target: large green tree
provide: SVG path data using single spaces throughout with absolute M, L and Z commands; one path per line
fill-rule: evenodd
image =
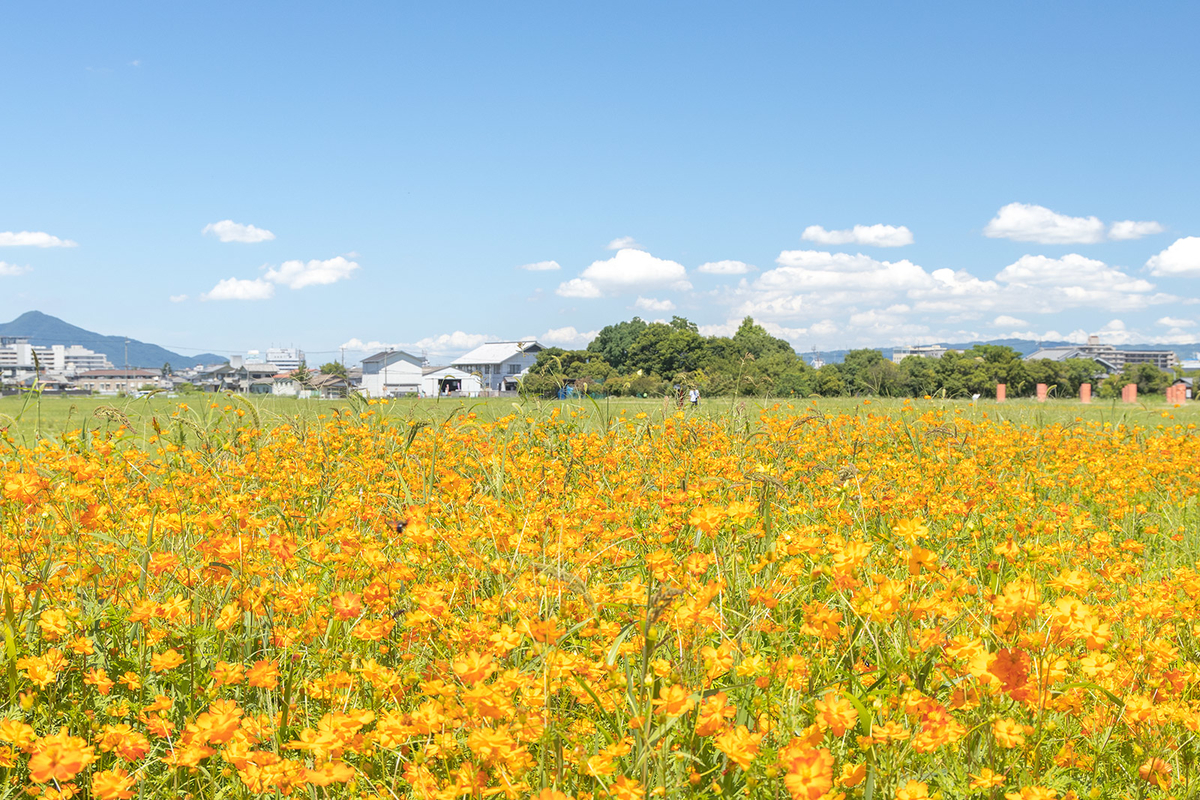
M 588 351 L 598 354 L 610 365 L 620 371 L 624 370 L 630 349 L 647 326 L 646 322 L 635 316 L 632 320 L 605 326 L 587 346 Z

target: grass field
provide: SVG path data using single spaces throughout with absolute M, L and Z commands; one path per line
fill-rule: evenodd
M 698 412 L 651 401 L 316 402 L 197 396 L 0 405 L 0 557 L 4 644 L 0 656 L 0 798 L 400 798 L 759 798 L 896 800 L 1196 797 L 1200 792 L 1200 448 L 1191 407 L 917 401 L 707 401 Z
M 1155 427 L 1170 419 L 1186 423 L 1200 423 L 1200 404 L 1191 403 L 1178 407 L 1168 406 L 1159 395 L 1135 404 L 1096 400 L 1086 406 L 1074 400 L 1050 400 L 1042 404 L 1030 399 L 1018 399 L 999 404 L 989 401 L 828 398 L 706 398 L 699 410 L 685 409 L 690 414 L 718 418 L 740 413 L 755 416 L 762 410 L 779 406 L 783 413 L 811 408 L 822 414 L 869 413 L 896 414 L 922 413 L 930 409 L 955 412 L 975 420 L 987 418 L 1034 426 L 1080 421 Z M 95 397 L 83 399 L 46 396 L 38 401 L 21 396 L 0 397 L 0 429 L 7 427 L 19 438 L 27 441 L 38 436 L 54 436 L 85 425 L 105 430 L 119 424 L 119 418 L 106 412 L 117 410 L 130 421 L 130 427 L 144 438 L 154 434 L 149 420 L 155 417 L 169 418 L 181 403 L 192 409 L 201 421 L 216 417 L 227 406 L 246 407 L 226 394 L 173 397 L 158 395 L 147 398 Z M 438 422 L 460 410 L 469 410 L 489 421 L 514 412 L 514 407 L 534 412 L 559 406 L 595 411 L 595 420 L 617 415 L 622 409 L 642 411 L 659 420 L 676 412 L 678 407 L 661 399 L 613 398 L 594 401 L 583 399 L 563 401 L 510 398 L 474 399 L 393 399 L 375 409 L 395 418 Z M 349 400 L 300 400 L 291 398 L 245 397 L 255 408 L 264 424 L 272 425 L 298 419 L 316 420 L 319 415 L 354 408 Z

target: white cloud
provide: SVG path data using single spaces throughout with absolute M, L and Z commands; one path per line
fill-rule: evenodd
M 203 235 L 215 235 L 222 242 L 256 243 L 276 239 L 275 235 L 271 231 L 259 228 L 253 225 L 243 225 L 228 219 L 206 225 L 202 230 Z
M 896 226 L 877 224 L 868 226 L 859 224 L 850 229 L 829 231 L 818 225 L 808 226 L 802 234 L 801 239 L 824 245 L 856 244 L 880 247 L 896 247 L 912 244 L 914 240 L 911 231 L 905 226 Z
M 1029 323 L 1023 320 L 1007 315 L 999 315 L 993 320 L 992 325 L 998 327 L 1012 327 L 1027 326 Z
M 498 341 L 499 337 L 487 334 L 471 334 L 460 331 L 427 337 L 411 342 L 390 343 L 377 340 L 364 341 L 356 337 L 344 342 L 340 347 L 348 351 L 375 353 L 387 350 L 401 350 L 414 355 L 427 355 L 431 360 L 446 359 L 452 356 L 458 356 L 488 342 Z
M 1152 291 L 1154 286 L 1146 280 L 1137 279 L 1108 266 L 1103 262 L 1076 254 L 1068 254 L 1058 259 L 1037 255 L 1026 255 L 1004 269 L 996 276 L 999 281 L 1037 286 L 1051 286 L 1074 287 L 1082 291 L 1111 290 L 1122 292 L 1142 293 Z
M 850 322 L 852 336 L 901 337 L 911 341 L 921 334 L 921 321 L 937 323 L 940 339 L 948 324 L 989 316 L 996 321 L 987 328 L 1027 327 L 1022 315 L 1030 313 L 1049 314 L 1072 308 L 1113 311 L 1137 310 L 1169 302 L 1181 302 L 1180 298 L 1155 291 L 1155 284 L 1076 253 L 1059 258 L 1029 255 L 1003 269 L 993 280 L 983 279 L 963 270 L 937 269 L 931 271 L 908 260 L 883 261 L 865 255 L 808 250 L 783 251 L 777 259 L 779 266 L 751 281 L 743 279 L 735 289 L 714 295 L 731 306 L 734 313 L 777 322 L 803 321 L 829 317 Z
M 1127 220 L 1112 223 L 1108 235 L 1110 239 L 1119 241 L 1139 239 L 1145 236 L 1164 232 L 1164 227 L 1156 221 L 1137 221 Z
M 1096 332 L 1103 342 L 1114 344 L 1127 344 L 1132 342 L 1137 337 L 1133 333 L 1129 331 L 1126 325 L 1122 320 L 1114 319 Z
M 366 352 L 364 351 L 376 352 L 389 349 L 402 349 L 401 345 L 384 343 L 377 340 L 373 340 L 366 342 L 356 337 L 354 337 L 342 344 L 339 349 L 357 352 Z
M 620 250 L 610 259 L 596 261 L 584 270 L 580 277 L 561 284 L 556 292 L 561 296 L 592 298 L 641 289 L 660 288 L 686 290 L 691 288 L 685 268 L 677 262 L 657 258 L 643 251 L 628 248 Z
M 558 270 L 561 268 L 557 261 L 552 260 L 547 261 L 542 261 L 521 265 L 517 268 L 529 271 L 547 271 Z
M 0 277 L 13 277 L 26 274 L 31 271 L 31 267 L 7 263 L 0 260 Z
M 578 298 L 600 298 L 602 294 L 598 287 L 588 280 L 580 278 L 575 278 L 561 284 L 556 291 L 556 294 L 563 297 Z
M 19 265 L 0 261 L 0 277 L 14 277 L 27 274 L 33 270 L 29 265 Z
M 1169 316 L 1165 316 L 1157 320 L 1157 324 L 1173 328 L 1181 328 L 1194 327 L 1196 323 L 1192 320 L 1186 319 L 1174 318 Z
M 328 285 L 350 277 L 353 272 L 359 268 L 358 264 L 341 256 L 325 260 L 312 260 L 305 262 L 294 260 L 284 262 L 278 269 L 268 268 L 265 278 L 273 283 L 285 285 L 294 290 L 314 285 Z
M 264 300 L 273 297 L 275 289 L 275 285 L 261 278 L 251 280 L 239 279 L 231 277 L 218 282 L 214 288 L 208 292 L 201 295 L 201 300 Z
M 716 262 L 708 262 L 701 265 L 697 268 L 698 272 L 709 274 L 730 275 L 736 275 L 748 273 L 755 268 L 743 262 L 734 260 L 723 260 Z
M 606 245 L 606 249 L 611 250 L 633 249 L 638 250 L 645 250 L 644 246 L 636 242 L 633 237 L 625 236 L 627 237 L 619 237 L 612 240 Z
M 487 334 L 472 334 L 461 331 L 455 331 L 451 333 L 422 338 L 407 346 L 419 352 L 427 353 L 433 356 L 456 355 L 464 353 L 490 341 L 498 341 L 499 337 Z
M 572 325 L 562 328 L 550 329 L 537 339 L 540 344 L 560 347 L 567 349 L 582 349 L 598 335 L 598 331 L 579 332 Z
M 29 246 L 42 248 L 59 247 L 72 248 L 78 246 L 77 242 L 62 239 L 44 232 L 19 231 L 21 232 L 0 232 L 0 247 L 7 246 Z
M 660 312 L 671 311 L 676 308 L 675 304 L 669 299 L 658 299 L 639 296 L 635 302 L 635 307 L 642 310 Z
M 1003 207 L 984 229 L 984 235 L 991 238 L 1006 238 L 1018 241 L 1028 241 L 1047 244 L 1095 243 L 1104 240 L 1105 225 L 1096 217 L 1071 217 L 1059 214 L 1043 206 L 1013 202 Z
M 171 295 L 169 298 L 170 302 L 175 303 L 185 302 L 188 298 L 188 294 L 180 294 L 178 295 Z
M 1154 275 L 1163 276 L 1200 276 L 1200 237 L 1191 236 L 1178 239 L 1170 246 L 1148 260 L 1146 265 Z
M 756 320 L 756 324 L 761 325 L 767 332 L 773 336 L 784 339 L 794 344 L 809 334 L 809 328 L 786 327 L 770 321 L 760 321 Z M 732 337 L 741 326 L 743 318 L 730 318 L 723 323 L 717 324 L 699 325 L 698 330 L 701 335 L 707 337 L 711 336 Z

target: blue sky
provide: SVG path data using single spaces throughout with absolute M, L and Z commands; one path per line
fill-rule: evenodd
M 102 333 L 125 334 L 194 354 L 294 344 L 316 354 L 389 343 L 449 356 L 489 338 L 538 337 L 548 343 L 582 347 L 590 332 L 619 319 L 684 316 L 717 333 L 750 314 L 803 350 L 1023 334 L 1186 344 L 1200 336 L 1200 161 L 1195 138 L 1200 127 L 1200 3 L 811 4 L 611 3 L 599 4 L 204 3 L 12 4 L 0 5 L 0 321 L 34 308 Z

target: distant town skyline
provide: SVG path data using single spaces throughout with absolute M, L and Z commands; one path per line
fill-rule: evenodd
M 0 141 L 0 321 L 36 309 L 105 335 L 120 333 L 185 354 L 295 346 L 325 361 L 345 349 L 348 362 L 389 346 L 453 357 L 488 341 L 534 337 L 546 345 L 580 348 L 606 323 L 687 316 L 707 335 L 731 333 L 747 314 L 803 352 L 1003 338 L 1186 345 L 1200 343 L 1200 162 L 1194 156 L 1200 57 L 1192 41 L 1200 16 L 1195 3 L 828 5 L 607 4 L 594 7 L 552 4 L 427 6 L 297 4 L 284 9 L 218 2 L 201 7 L 73 4 L 0 8 L 0 52 L 9 112 Z

